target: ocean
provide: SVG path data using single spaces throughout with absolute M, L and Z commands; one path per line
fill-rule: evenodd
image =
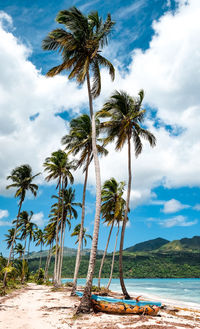
M 170 303 L 170 302 L 176 305 L 178 300 L 178 304 L 185 305 L 193 307 L 195 306 L 199 308 L 200 306 L 200 279 L 190 279 L 192 278 L 185 279 L 178 278 L 174 279 L 124 279 L 127 290 L 131 296 L 137 296 L 141 295 L 144 297 L 149 297 L 152 299 Z M 120 282 L 119 279 L 113 279 L 109 289 L 117 292 L 121 292 Z M 78 285 L 85 285 L 85 279 L 78 279 Z M 101 279 L 101 286 L 106 286 L 108 279 Z M 72 281 L 72 279 L 62 279 L 62 282 Z M 93 279 L 93 285 L 97 285 L 97 279 Z

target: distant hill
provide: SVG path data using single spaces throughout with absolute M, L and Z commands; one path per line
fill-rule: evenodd
M 192 252 L 200 252 L 200 236 L 195 236 L 192 238 L 184 238 L 179 240 L 175 240 L 166 244 L 162 246 L 159 250 L 165 252 L 179 251 Z
M 41 252 L 33 252 L 29 254 L 29 258 L 33 259 L 34 258 L 40 258 L 41 254 L 43 258 L 44 257 L 47 257 L 48 251 L 49 250 L 45 250 Z M 72 248 L 64 247 L 64 256 L 69 256 L 67 257 L 76 256 L 77 250 L 78 249 Z M 90 249 L 83 249 L 81 252 L 82 256 L 86 256 L 90 254 Z M 97 253 L 97 255 L 102 255 L 104 251 L 102 250 L 98 250 Z
M 168 240 L 161 238 L 157 238 L 155 239 L 150 240 L 140 243 L 139 243 L 131 247 L 125 249 L 125 251 L 130 252 L 148 251 L 152 251 L 158 249 L 163 246 L 167 244 L 169 244 L 169 240 Z

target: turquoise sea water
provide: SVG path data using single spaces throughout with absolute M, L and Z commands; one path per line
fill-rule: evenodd
M 134 296 L 142 295 L 144 297 L 150 297 L 154 299 L 166 301 L 177 301 L 181 304 L 186 304 L 200 307 L 200 279 L 125 279 L 126 288 L 130 294 Z M 119 279 L 113 279 L 110 288 L 112 291 L 121 292 L 121 289 Z M 78 285 L 85 285 L 85 279 L 78 279 Z M 101 279 L 101 286 L 106 286 L 108 279 Z M 70 279 L 62 279 L 63 283 L 69 281 L 73 281 Z M 92 284 L 97 285 L 97 279 L 94 279 Z

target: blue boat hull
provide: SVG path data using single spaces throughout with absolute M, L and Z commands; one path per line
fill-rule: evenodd
M 149 305 L 161 307 L 161 303 L 160 302 L 150 301 L 141 301 L 137 302 L 136 300 L 116 299 L 111 297 L 108 297 L 100 296 L 92 294 L 90 298 L 96 301 L 103 301 L 111 303 L 119 303 L 119 302 L 130 305 L 136 305 L 141 307 L 144 306 Z M 82 292 L 76 291 L 77 296 L 82 297 L 83 295 L 83 293 Z

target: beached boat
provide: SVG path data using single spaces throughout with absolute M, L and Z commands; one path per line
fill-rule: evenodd
M 94 310 L 108 313 L 121 314 L 141 314 L 156 315 L 158 312 L 161 306 L 161 302 L 147 301 L 130 300 L 111 298 L 113 297 L 109 297 L 94 295 L 94 293 L 91 297 L 92 302 Z M 83 293 L 77 291 L 76 294 L 80 297 L 82 297 Z
M 104 301 L 97 301 L 93 299 L 90 300 L 92 300 L 92 304 L 95 311 L 103 312 L 113 314 L 143 314 L 155 316 L 157 314 L 160 309 L 161 308 L 155 305 L 149 305 L 147 304 L 143 306 L 136 305 L 132 305 L 122 302 L 112 303 Z

